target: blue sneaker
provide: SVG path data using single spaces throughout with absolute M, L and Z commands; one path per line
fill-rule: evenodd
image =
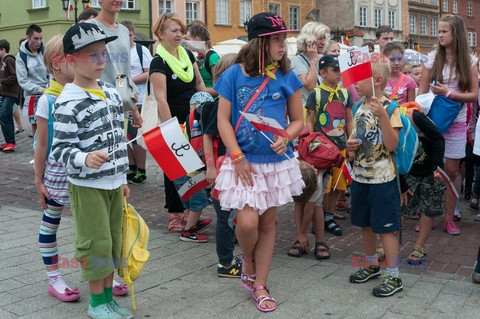
M 133 313 L 127 309 L 122 306 L 121 304 L 114 300 L 106 304 L 110 307 L 110 309 L 116 313 L 122 317 L 120 318 L 129 319 L 133 318 Z
M 103 304 L 95 307 L 92 307 L 89 303 L 88 316 L 89 317 L 93 319 L 123 319 L 123 317 L 119 314 L 113 311 L 107 304 Z

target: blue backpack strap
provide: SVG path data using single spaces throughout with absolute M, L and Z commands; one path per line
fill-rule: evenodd
M 22 60 L 24 62 L 27 73 L 27 75 L 29 70 L 28 67 L 27 58 L 27 54 L 24 52 L 20 50 L 19 52 L 20 56 L 20 57 Z
M 395 110 L 399 105 L 396 101 L 397 100 L 392 100 L 390 104 L 387 108 L 386 110 L 389 118 L 390 118 Z
M 136 47 L 137 54 L 139 58 L 142 70 L 143 70 L 143 49 L 141 44 L 135 43 Z
M 357 101 L 356 105 L 355 103 L 352 109 L 352 114 L 355 115 L 358 109 L 363 102 L 363 100 L 358 100 L 360 101 Z

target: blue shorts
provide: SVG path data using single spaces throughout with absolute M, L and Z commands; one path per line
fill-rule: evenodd
M 353 225 L 360 227 L 372 227 L 372 231 L 377 234 L 394 232 L 400 230 L 400 194 L 396 178 L 394 180 L 386 183 L 378 184 L 366 184 L 353 181 L 351 187 L 351 221 Z
M 185 209 L 189 209 L 190 211 L 194 211 L 196 212 L 201 211 L 209 205 L 209 201 L 205 189 L 201 189 L 200 191 L 191 196 L 189 200 L 185 202 L 180 195 L 179 197 Z M 178 190 L 192 177 L 184 176 L 174 181 L 174 184 L 177 190 Z

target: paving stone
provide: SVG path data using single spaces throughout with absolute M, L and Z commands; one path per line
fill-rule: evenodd
M 460 295 L 454 295 L 450 294 L 440 293 L 427 308 L 427 310 L 432 310 L 447 314 L 458 313 L 464 305 L 465 301 L 465 297 Z
M 468 282 L 464 282 L 460 281 L 451 280 L 446 283 L 442 290 L 442 293 L 458 295 L 463 296 L 468 296 L 472 293 L 473 289 L 473 287 L 472 283 Z

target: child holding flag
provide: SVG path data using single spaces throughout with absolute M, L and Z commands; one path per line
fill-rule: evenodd
M 67 184 L 67 175 L 64 167 L 53 159 L 51 151 L 53 136 L 53 117 L 52 112 L 54 103 L 66 84 L 74 80 L 74 70 L 67 71 L 67 65 L 63 55 L 62 35 L 56 35 L 46 44 L 44 56 L 45 65 L 53 76 L 50 81 L 50 85 L 39 99 L 36 112 L 37 120 L 37 127 L 35 145 L 35 183 L 39 196 L 40 202 L 44 211 L 39 233 L 39 246 L 43 261 L 46 267 L 49 281 L 48 293 L 59 300 L 66 302 L 79 300 L 78 288 L 72 289 L 64 282 L 58 267 L 58 255 L 56 234 L 59 226 L 64 205 L 69 203 Z
M 305 106 L 307 109 L 307 126 L 311 132 L 322 132 L 331 140 L 336 144 L 346 159 L 346 139 L 351 133 L 353 121 L 351 109 L 353 103 L 347 91 L 339 86 L 341 76 L 338 59 L 335 55 L 326 55 L 321 58 L 319 63 L 320 73 L 323 79 L 323 83 L 310 94 Z M 332 177 L 327 185 L 326 190 L 322 184 L 318 186 L 324 188 L 321 192 L 325 193 L 325 230 L 337 236 L 341 236 L 343 232 L 340 226 L 334 221 L 334 217 L 338 195 L 339 191 L 346 191 L 346 180 L 341 168 L 334 167 Z M 322 206 L 323 199 L 316 202 L 316 206 Z M 340 215 L 336 218 L 344 219 L 345 217 Z
M 272 144 L 246 120 L 240 115 L 241 111 L 276 119 L 293 139 L 299 134 L 303 126 L 302 103 L 300 89 L 302 84 L 294 72 L 288 70 L 287 60 L 286 33 L 294 31 L 287 29 L 282 18 L 271 13 L 263 12 L 252 17 L 248 24 L 248 42 L 239 52 L 236 64 L 224 72 L 214 88 L 220 95 L 218 113 L 218 130 L 231 158 L 225 160 L 216 181 L 215 189 L 220 191 L 219 200 L 223 210 L 237 209 L 237 220 L 236 231 L 238 240 L 243 252 L 242 275 L 242 282 L 247 291 L 253 291 L 252 297 L 259 311 L 268 312 L 276 310 L 276 301 L 270 294 L 266 285 L 275 245 L 275 223 L 276 207 L 293 201 L 292 196 L 300 196 L 304 185 L 298 162 L 295 158 L 287 140 L 274 134 Z M 287 127 L 287 114 L 290 121 Z
M 208 242 L 208 237 L 197 232 L 208 227 L 214 222 L 210 219 L 199 220 L 202 212 L 209 204 L 207 194 L 204 188 L 193 194 L 190 198 L 186 199 L 185 195 L 181 191 L 187 188 L 181 186 L 183 186 L 193 179 L 197 184 L 195 177 L 200 174 L 204 174 L 203 170 L 195 171 L 175 180 L 174 183 L 179 193 L 183 205 L 186 210 L 187 222 L 185 226 L 185 230 L 181 232 L 180 241 L 203 243 Z M 208 101 L 213 101 L 212 96 L 206 92 L 197 92 L 190 98 L 190 104 L 191 108 L 190 115 L 187 119 L 186 124 L 185 134 L 200 158 L 204 159 L 203 138 L 203 133 L 200 124 L 200 119 L 201 105 Z M 197 181 L 205 186 L 209 185 L 205 179 Z
M 387 260 L 386 276 L 383 282 L 372 290 L 373 295 L 385 297 L 391 296 L 403 289 L 402 281 L 399 277 L 398 266 L 399 253 L 398 242 L 395 232 L 400 230 L 400 197 L 396 175 L 396 170 L 392 155 L 398 144 L 399 131 L 402 127 L 400 113 L 397 107 L 389 119 L 386 109 L 391 103 L 383 94 L 388 79 L 390 75 L 390 64 L 379 61 L 370 64 L 373 77 L 373 88 L 371 78 L 364 79 L 356 83 L 355 87 L 360 96 L 365 97 L 354 108 L 354 121 L 353 132 L 347 141 L 347 151 L 354 157 L 353 174 L 353 181 L 351 187 L 351 224 L 362 228 L 362 235 L 367 261 L 366 265 L 350 276 L 350 283 L 363 283 L 381 275 L 379 261 L 375 250 L 377 234 L 379 234 L 384 247 Z
M 73 25 L 63 36 L 63 48 L 67 61 L 67 72 L 72 67 L 76 76 L 74 82 L 67 84 L 55 103 L 54 124 L 53 157 L 67 169 L 68 187 L 75 224 L 75 256 L 85 261 L 82 265 L 82 279 L 89 281 L 90 297 L 88 316 L 95 319 L 106 318 L 111 319 L 132 318 L 133 314 L 112 298 L 113 273 L 119 266 L 122 241 L 122 198 L 129 195 L 126 177 L 128 167 L 127 148 L 123 131 L 124 113 L 120 95 L 114 87 L 98 80 L 105 66 L 106 43 L 115 40 L 116 36 L 107 37 L 97 25 L 88 23 L 81 23 Z M 92 261 L 102 259 L 102 266 Z

